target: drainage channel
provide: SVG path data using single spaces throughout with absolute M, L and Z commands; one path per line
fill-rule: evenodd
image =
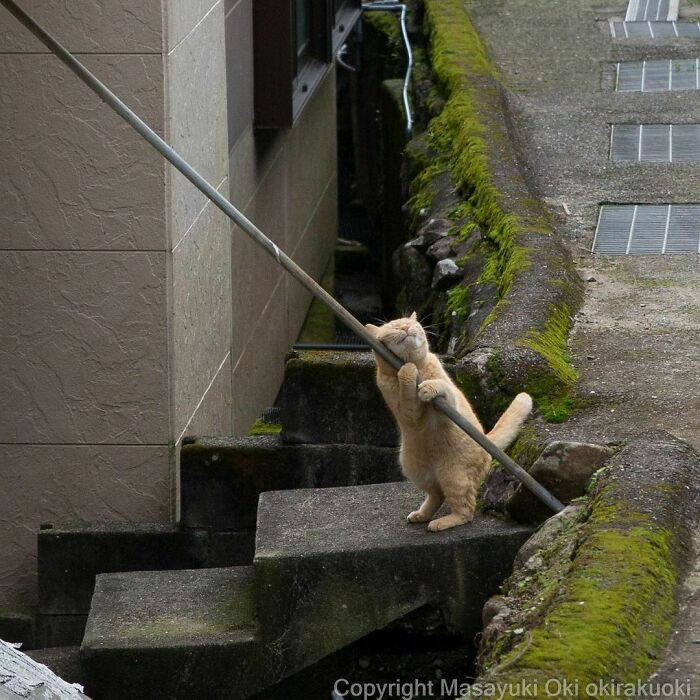
M 700 90 L 700 59 L 696 58 L 683 59 L 652 60 L 620 62 L 616 64 L 616 77 L 615 90 L 619 92 L 650 92 L 688 90 Z
M 610 161 L 653 162 L 693 162 L 700 161 L 700 124 L 612 124 L 611 132 Z
M 660 205 L 638 204 L 603 204 L 600 209 L 599 219 L 593 243 L 592 252 L 611 255 L 700 254 L 700 204 L 668 204 Z
M 649 38 L 654 39 L 679 37 L 696 38 L 700 37 L 700 22 L 652 21 L 620 21 L 610 20 L 609 25 L 612 38 L 617 39 L 628 39 Z

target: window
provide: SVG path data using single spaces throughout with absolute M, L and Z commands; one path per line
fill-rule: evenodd
M 255 106 L 255 125 L 262 128 L 279 128 L 292 126 L 335 58 L 335 53 L 345 40 L 361 13 L 360 0 L 253 0 L 254 22 Z

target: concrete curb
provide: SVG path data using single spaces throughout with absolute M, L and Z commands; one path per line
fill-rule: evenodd
M 595 482 L 586 505 L 549 543 L 514 572 L 504 585 L 503 626 L 496 638 L 482 645 L 480 683 L 506 683 L 506 698 L 522 697 L 522 682 L 537 690 L 533 697 L 565 697 L 564 680 L 575 690 L 574 697 L 604 697 L 606 690 L 599 684 L 619 683 L 615 695 L 628 695 L 634 683 L 635 695 L 658 665 L 668 639 L 682 581 L 688 570 L 692 533 L 697 524 L 700 493 L 700 456 L 689 445 L 665 432 L 653 431 L 637 436 L 614 457 Z
M 566 346 L 572 316 L 582 301 L 582 287 L 569 253 L 555 231 L 549 214 L 533 195 L 523 175 L 511 128 L 505 90 L 460 0 L 425 0 L 426 22 L 429 28 L 431 60 L 436 78 L 448 99 L 442 112 L 428 127 L 428 142 L 448 168 L 453 181 L 464 196 L 471 216 L 497 247 L 481 274 L 480 282 L 496 281 L 501 298 L 474 338 L 467 340 L 467 352 L 480 354 L 485 348 L 496 360 L 498 372 L 491 372 L 492 365 L 480 365 L 485 374 L 478 376 L 468 358 L 462 369 L 469 392 L 484 390 L 510 395 L 522 390 L 530 392 L 547 419 L 562 420 L 568 415 L 563 403 L 576 374 L 568 358 Z M 418 175 L 429 183 L 424 172 Z

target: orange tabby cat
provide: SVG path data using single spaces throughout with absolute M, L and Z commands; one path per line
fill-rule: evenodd
M 449 514 L 431 521 L 427 528 L 432 531 L 439 531 L 470 522 L 474 516 L 477 490 L 490 465 L 490 455 L 449 419 L 430 405 L 431 400 L 441 395 L 470 422 L 483 432 L 482 427 L 467 400 L 444 370 L 437 356 L 430 352 L 426 335 L 414 312 L 410 317 L 391 321 L 380 327 L 368 323 L 366 329 L 406 363 L 397 372 L 377 355 L 377 384 L 400 429 L 401 437 L 400 463 L 405 476 L 428 494 L 419 509 L 410 513 L 407 518 L 410 523 L 430 521 L 445 499 L 451 509 Z M 504 450 L 515 438 L 532 408 L 532 399 L 527 393 L 518 394 L 486 437 Z

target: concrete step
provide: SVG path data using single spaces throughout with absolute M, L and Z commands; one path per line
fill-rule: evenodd
M 133 698 L 241 698 L 252 694 L 262 681 L 259 672 L 261 665 L 259 637 L 255 610 L 253 573 L 251 567 L 235 567 L 226 569 L 193 570 L 107 574 L 98 577 L 93 604 L 81 650 L 83 673 L 87 694 L 102 700 Z
M 282 439 L 288 443 L 357 444 L 387 446 L 396 446 L 398 442 L 398 431 L 375 383 L 375 364 L 371 353 L 351 351 L 297 351 L 287 360 L 280 398 L 282 413 Z
M 253 554 L 254 533 L 220 532 L 205 528 L 185 529 L 176 524 L 158 523 L 134 523 L 119 521 L 71 521 L 42 526 L 38 538 L 39 606 L 36 622 L 36 634 L 32 646 L 47 647 L 77 645 L 81 644 L 97 574 L 129 571 L 154 571 L 229 566 L 251 563 Z
M 401 480 L 397 448 L 368 445 L 285 445 L 279 435 L 255 437 L 231 438 L 215 438 L 203 437 L 184 445 L 181 452 L 181 525 L 190 528 L 211 528 L 216 531 L 251 533 L 255 530 L 259 494 L 264 491 L 366 484 Z
M 286 490 L 261 494 L 255 556 L 252 567 L 164 572 L 119 573 L 98 576 L 82 650 L 87 692 L 99 698 L 148 697 L 188 698 L 195 697 L 242 698 L 276 683 L 426 605 L 440 609 L 451 629 L 471 638 L 480 628 L 480 609 L 509 573 L 515 554 L 532 529 L 481 515 L 472 524 L 441 533 L 429 533 L 423 525 L 407 525 L 405 515 L 419 504 L 422 497 L 412 485 L 404 482 L 337 488 Z
M 482 605 L 510 573 L 514 555 L 533 529 L 486 516 L 478 516 L 472 524 L 439 533 L 430 533 L 424 525 L 409 525 L 405 516 L 422 502 L 422 496 L 413 485 L 403 482 L 352 487 L 274 492 L 261 494 L 254 564 L 261 629 L 265 643 L 277 652 L 270 657 L 269 677 L 277 680 L 311 664 L 329 654 L 427 604 L 441 609 L 450 629 L 473 636 L 479 629 Z

